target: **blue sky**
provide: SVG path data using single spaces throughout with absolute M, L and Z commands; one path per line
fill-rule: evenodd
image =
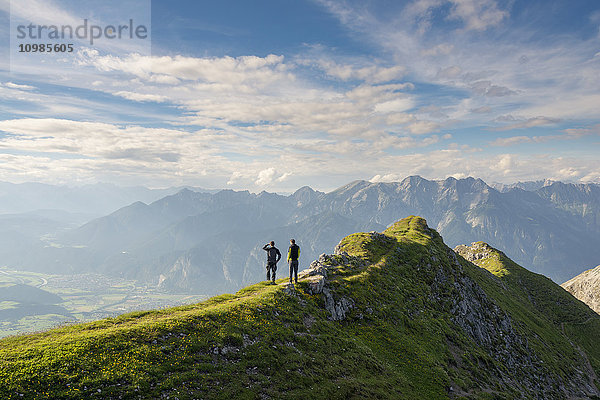
M 214 188 L 290 191 L 304 185 L 327 191 L 355 179 L 393 181 L 417 174 L 430 179 L 473 176 L 495 183 L 543 179 L 600 183 L 600 5 L 597 1 L 449 0 L 381 1 L 156 1 L 94 2 L 59 0 L 0 1 L 0 181 L 78 184 L 99 181 L 160 187 L 186 184 Z M 42 24 L 76 23 L 87 17 L 99 25 L 151 16 L 151 37 L 141 43 L 109 41 L 94 43 L 74 40 L 75 52 L 64 57 L 43 59 L 34 54 L 9 55 L 16 45 L 9 21 L 29 20 Z

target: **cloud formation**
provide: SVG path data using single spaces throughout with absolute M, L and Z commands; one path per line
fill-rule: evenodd
M 496 121 L 503 122 L 511 122 L 508 124 L 494 129 L 498 131 L 503 131 L 521 129 L 531 128 L 541 126 L 554 125 L 560 122 L 560 119 L 540 116 L 532 118 L 523 118 L 515 117 L 511 115 L 501 116 L 496 119 Z
M 461 20 L 464 24 L 464 29 L 469 30 L 482 31 L 498 25 L 509 16 L 508 11 L 500 9 L 495 0 L 451 0 L 452 5 L 449 18 Z
M 350 53 L 318 43 L 306 43 L 299 49 L 270 52 L 249 51 L 237 56 L 184 53 L 175 49 L 146 56 L 130 52 L 106 52 L 101 49 L 80 48 L 68 72 L 38 79 L 0 74 L 0 100 L 4 105 L 0 125 L 0 154 L 7 163 L 0 167 L 0 179 L 21 180 L 28 176 L 43 180 L 129 179 L 154 185 L 179 183 L 220 187 L 290 190 L 307 183 L 325 190 L 351 179 L 394 180 L 416 173 L 431 178 L 474 175 L 494 182 L 546 178 L 584 180 L 599 180 L 597 160 L 593 159 L 600 95 L 598 40 L 565 35 L 542 41 L 530 39 L 536 32 L 514 25 L 512 3 L 489 0 L 415 0 L 378 8 L 379 3 L 323 0 L 323 10 L 338 19 L 342 27 L 337 33 L 359 44 Z M 549 149 L 548 142 L 568 143 L 569 157 L 555 149 Z

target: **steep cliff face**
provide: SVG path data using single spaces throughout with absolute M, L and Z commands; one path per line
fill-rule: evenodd
M 286 277 L 273 286 L 265 282 L 250 286 L 232 295 L 222 295 L 196 305 L 121 316 L 117 318 L 68 327 L 33 336 L 0 340 L 0 398 L 89 398 L 93 397 L 112 398 L 340 398 L 422 399 L 483 398 L 514 399 L 584 399 L 599 396 L 596 374 L 600 369 L 600 349 L 596 340 L 600 333 L 599 316 L 548 279 L 524 270 L 483 242 L 456 250 L 481 266 L 474 265 L 447 247 L 438 233 L 417 216 L 398 221 L 382 232 L 352 233 L 337 245 L 333 254 L 322 254 L 300 277 L 299 285 L 288 285 Z M 187 269 L 183 263 L 178 271 L 183 279 Z
M 588 305 L 591 309 L 600 314 L 600 266 L 586 271 L 560 285 L 574 296 Z

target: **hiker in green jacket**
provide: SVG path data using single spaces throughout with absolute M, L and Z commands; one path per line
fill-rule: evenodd
M 290 239 L 290 246 L 288 250 L 287 259 L 289 265 L 290 271 L 289 280 L 292 284 L 292 275 L 294 275 L 296 285 L 298 281 L 298 267 L 299 263 L 298 261 L 300 253 L 300 247 L 295 243 L 295 239 Z

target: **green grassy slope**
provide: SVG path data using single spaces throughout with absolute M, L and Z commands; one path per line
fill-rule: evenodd
M 600 316 L 592 310 L 584 303 L 577 299 L 564 289 L 545 276 L 531 272 L 515 263 L 502 252 L 482 242 L 477 242 L 469 246 L 457 246 L 455 251 L 482 268 L 487 270 L 497 277 L 504 283 L 505 293 L 517 303 L 521 309 L 520 314 L 531 321 L 539 315 L 544 317 L 544 325 L 548 333 L 556 330 L 565 335 L 578 347 L 584 350 L 595 371 L 600 371 L 600 344 L 598 340 L 600 336 Z
M 335 256 L 324 257 L 319 264 L 328 271 L 324 293 L 312 295 L 306 279 L 295 288 L 262 283 L 194 305 L 150 312 L 134 313 L 86 324 L 69 326 L 39 334 L 0 339 L 0 398 L 39 398 L 62 399 L 98 398 L 257 399 L 346 399 L 350 398 L 413 399 L 476 398 L 488 399 L 552 397 L 562 398 L 579 393 L 590 378 L 581 364 L 583 350 L 595 361 L 594 343 L 589 341 L 600 330 L 592 323 L 577 325 L 581 320 L 554 320 L 514 293 L 512 282 L 504 281 L 459 257 L 444 245 L 440 236 L 419 217 L 405 218 L 382 233 L 357 233 L 342 239 Z M 343 320 L 333 321 L 327 303 L 350 304 Z

